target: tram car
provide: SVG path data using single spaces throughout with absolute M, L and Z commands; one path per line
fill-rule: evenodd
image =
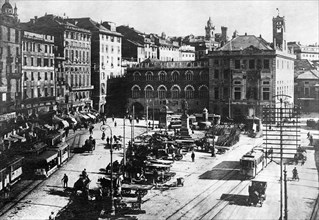
M 1 163 L 0 166 L 0 191 L 1 191 L 8 185 L 12 186 L 14 184 L 20 180 L 23 173 L 22 170 L 22 162 L 24 158 L 25 157 L 20 156 L 16 156 L 7 158 L 3 155 L 1 156 L 0 157 L 0 161 L 4 163 Z
M 247 178 L 253 178 L 264 168 L 265 164 L 265 155 L 263 149 L 257 148 L 255 148 L 248 152 L 244 155 L 242 157 L 240 160 L 241 170 L 241 174 L 245 176 Z

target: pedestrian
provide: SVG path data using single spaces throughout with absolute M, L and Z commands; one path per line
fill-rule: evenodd
M 313 145 L 313 136 L 311 134 L 309 138 L 310 144 L 308 145 Z
M 151 125 L 151 122 L 148 122 L 148 126 L 150 129 Z
M 69 132 L 69 128 L 67 128 L 66 127 L 65 132 L 66 137 L 68 137 Z
M 307 139 L 311 138 L 310 137 L 310 132 L 308 132 L 307 135 Z
M 90 135 L 93 135 L 93 128 L 95 128 L 91 125 L 90 124 L 89 131 Z
M 107 144 L 111 143 L 110 142 L 110 138 L 108 136 L 106 139 Z
M 115 120 L 114 125 L 115 128 L 117 126 L 117 122 Z
M 196 161 L 195 160 L 195 155 L 194 151 L 192 151 L 191 158 L 192 158 L 192 162 Z
M 5 187 L 4 190 L 5 199 L 9 199 L 10 197 L 11 186 L 9 182 Z
M 49 220 L 55 220 L 55 216 L 53 211 L 52 211 L 49 217 Z
M 68 177 L 65 173 L 62 179 L 63 183 L 63 187 L 66 188 L 68 187 Z
M 87 177 L 87 173 L 85 168 L 82 172 L 82 177 L 85 178 Z

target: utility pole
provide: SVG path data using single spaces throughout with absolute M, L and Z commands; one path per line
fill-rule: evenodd
M 286 167 L 285 165 L 284 174 L 284 195 L 285 199 L 284 197 L 285 203 L 284 218 L 284 220 L 288 220 L 288 210 L 287 206 L 288 208 L 287 199 L 288 195 L 287 194 L 287 174 Z
M 279 123 L 280 127 L 280 219 L 282 219 L 283 209 L 283 189 L 282 191 L 283 185 L 283 168 L 283 148 L 282 139 L 283 137 L 282 124 L 283 126 L 282 122 L 283 112 L 282 107 L 282 103 L 283 101 L 281 97 L 280 99 L 280 119 Z
M 123 157 L 124 165 L 126 165 L 126 152 L 125 137 L 125 126 L 126 114 L 124 114 L 123 123 Z

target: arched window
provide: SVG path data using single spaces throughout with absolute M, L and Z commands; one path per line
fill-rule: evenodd
M 199 87 L 199 98 L 208 98 L 209 93 L 208 90 L 207 86 L 203 85 Z
M 191 71 L 186 71 L 185 76 L 186 80 L 188 81 L 192 81 L 193 79 L 193 72 Z
M 132 98 L 140 98 L 140 92 L 141 90 L 139 86 L 135 85 L 134 85 L 131 90 L 132 92 Z
M 134 72 L 133 75 L 133 80 L 135 81 L 139 81 L 141 76 L 142 75 L 138 72 Z
M 179 99 L 180 97 L 180 88 L 176 85 L 174 85 L 171 89 L 171 98 L 174 99 Z
M 160 71 L 162 72 L 159 72 L 158 76 L 159 74 L 159 81 L 165 81 L 166 79 L 166 73 L 164 71 Z
M 165 86 L 162 85 L 158 87 L 158 97 L 161 99 L 165 99 L 166 98 L 167 90 Z
M 191 86 L 189 85 L 185 87 L 185 97 L 186 99 L 190 99 L 194 98 L 194 88 Z
M 208 81 L 209 79 L 209 75 L 207 71 L 201 71 L 200 74 L 200 79 L 203 81 Z
M 101 93 L 102 95 L 106 95 L 106 88 L 105 83 L 101 83 Z
M 152 81 L 153 79 L 153 73 L 152 72 L 148 72 L 144 75 L 146 76 L 146 81 Z
M 153 98 L 154 91 L 153 87 L 152 87 L 149 85 L 145 87 L 145 98 Z
M 179 76 L 179 72 L 175 71 L 173 71 L 171 77 L 172 75 L 172 81 L 178 81 Z

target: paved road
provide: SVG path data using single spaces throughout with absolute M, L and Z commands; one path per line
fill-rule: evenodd
M 97 187 L 97 180 L 99 176 L 103 176 L 100 171 L 100 169 L 105 169 L 106 165 L 110 162 L 110 154 L 109 150 L 105 149 L 104 141 L 101 140 L 102 133 L 100 130 L 100 124 L 96 124 L 93 133 L 93 137 L 97 139 L 96 149 L 91 153 L 75 154 L 69 162 L 65 164 L 51 176 L 44 181 L 29 194 L 20 201 L 9 211 L 0 218 L 3 219 L 9 220 L 40 219 L 47 219 L 52 211 L 57 213 L 62 209 L 67 206 L 69 202 L 69 195 L 64 191 L 61 179 L 65 172 L 69 177 L 69 186 L 73 187 L 74 182 L 78 179 L 80 174 L 85 167 L 91 180 L 90 188 L 94 188 Z M 114 127 L 114 123 L 111 123 L 111 119 L 107 120 L 113 132 L 113 135 L 123 135 L 123 120 L 116 119 L 117 123 L 117 127 Z M 73 144 L 81 146 L 88 137 L 88 133 L 76 137 Z M 121 160 L 122 156 L 123 156 L 122 151 L 114 151 L 114 160 Z M 126 136 L 128 142 L 131 132 L 128 119 L 126 122 Z M 136 127 L 134 135 L 138 135 L 146 131 L 145 127 Z M 106 131 L 106 135 L 110 137 L 110 130 Z

